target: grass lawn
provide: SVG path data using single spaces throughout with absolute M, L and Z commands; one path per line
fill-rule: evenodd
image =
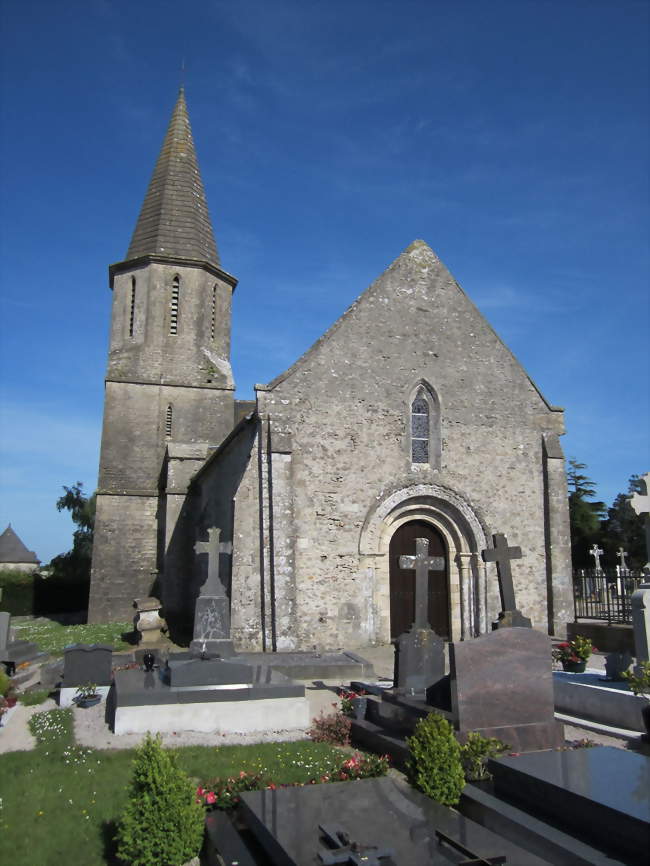
M 37 748 L 30 752 L 17 752 L 0 755 L 0 862 L 21 866 L 98 866 L 112 863 L 112 836 L 115 822 L 125 802 L 135 751 L 98 751 L 75 745 L 72 736 L 72 713 L 81 711 L 59 709 L 34 715 L 31 728 L 38 738 Z M 269 743 L 252 746 L 190 747 L 177 749 L 178 763 L 197 783 L 214 778 L 238 775 L 241 770 L 262 774 L 277 783 L 304 781 L 330 771 L 348 757 L 347 753 L 325 744 L 303 741 L 290 743 Z
M 69 625 L 65 626 L 53 621 L 41 620 L 13 623 L 16 627 L 18 639 L 32 641 L 38 644 L 42 650 L 48 652 L 53 656 L 62 656 L 65 646 L 75 643 L 81 643 L 92 644 L 97 643 L 111 645 L 117 652 L 133 650 L 133 646 L 122 640 L 121 634 L 134 631 L 131 623 L 90 624 L 78 625 Z

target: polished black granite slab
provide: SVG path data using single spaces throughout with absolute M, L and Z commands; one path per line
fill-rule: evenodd
M 499 837 L 453 810 L 443 807 L 396 779 L 386 777 L 351 782 L 333 783 L 250 792 L 242 795 L 242 817 L 267 852 L 269 865 L 278 866 L 315 866 L 322 863 L 318 856 L 319 848 L 327 846 L 318 825 L 339 825 L 359 845 L 393 849 L 393 856 L 380 859 L 381 866 L 432 866 L 467 862 L 467 856 L 436 837 L 436 829 L 456 840 L 482 858 L 506 855 L 508 864 L 520 866 L 542 866 L 548 862 Z
M 292 682 L 289 678 L 270 668 L 261 666 L 256 666 L 251 669 L 244 682 L 220 682 L 217 677 L 213 683 L 175 687 L 166 682 L 155 672 L 147 673 L 136 669 L 116 671 L 114 680 L 116 707 L 135 706 L 144 706 L 206 702 L 241 701 L 291 697 L 304 697 L 305 691 L 304 685 Z
M 586 749 L 538 752 L 525 755 L 492 759 L 488 762 L 496 794 L 525 807 L 533 814 L 552 820 L 560 827 L 581 834 L 584 838 L 605 846 L 615 854 L 628 857 L 630 863 L 647 863 L 650 846 L 650 758 L 640 754 L 612 747 L 595 747 Z

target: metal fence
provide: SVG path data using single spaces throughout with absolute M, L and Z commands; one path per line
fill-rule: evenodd
M 573 574 L 573 589 L 575 613 L 575 620 L 585 619 L 600 620 L 612 624 L 631 623 L 631 596 L 641 582 L 644 576 L 641 571 L 621 570 L 619 574 L 615 571 L 581 569 Z

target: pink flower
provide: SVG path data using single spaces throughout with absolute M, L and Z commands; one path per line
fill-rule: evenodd
M 216 801 L 216 796 L 214 792 L 211 791 L 206 793 L 205 798 L 205 802 L 210 805 L 215 803 Z
M 199 786 L 196 791 L 197 796 L 199 797 L 203 797 L 205 790 L 204 791 L 203 787 Z

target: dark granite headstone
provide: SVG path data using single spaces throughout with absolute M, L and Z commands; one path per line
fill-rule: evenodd
M 605 658 L 605 663 L 606 679 L 613 681 L 623 681 L 622 674 L 627 671 L 632 663 L 633 659 L 631 655 L 627 650 L 622 652 L 612 652 L 607 654 Z
M 357 781 L 282 788 L 245 793 L 241 797 L 240 815 L 263 849 L 266 863 L 276 866 L 310 866 L 326 862 L 343 862 L 351 866 L 368 862 L 360 858 L 373 855 L 380 866 L 429 866 L 467 861 L 453 843 L 471 852 L 474 858 L 507 858 L 507 862 L 521 866 L 542 866 L 548 862 L 525 851 L 455 811 L 444 807 L 396 779 L 385 777 Z M 360 851 L 358 859 L 336 860 L 336 849 L 322 828 L 340 827 Z M 323 850 L 330 853 L 332 859 L 322 860 Z M 387 858 L 387 849 L 392 849 L 393 855 Z M 503 863 L 504 859 L 492 861 Z M 487 861 L 474 859 L 478 863 Z
M 479 731 L 485 736 L 496 736 L 517 751 L 553 748 L 561 743 L 560 729 L 554 719 L 554 697 L 549 636 L 532 629 L 515 627 L 495 631 L 472 640 L 450 644 L 451 697 L 455 726 L 462 739 L 469 731 Z
M 516 607 L 514 588 L 510 564 L 510 560 L 522 558 L 522 552 L 520 547 L 508 547 L 506 536 L 502 533 L 493 534 L 493 541 L 494 547 L 483 550 L 481 555 L 484 562 L 496 562 L 502 608 L 497 621 L 492 624 L 493 629 L 517 627 L 532 627 L 531 620 L 523 615 Z
M 398 692 L 404 694 L 421 695 L 445 676 L 445 641 L 429 628 L 417 628 L 413 626 L 411 630 L 401 635 L 396 642 L 395 663 L 395 687 Z
M 601 847 L 612 857 L 621 857 L 628 866 L 646 866 L 650 840 L 650 757 L 614 747 L 597 747 L 586 749 L 538 752 L 527 755 L 489 759 L 488 768 L 494 778 L 494 793 L 531 811 L 536 817 L 549 820 Z
M 90 682 L 100 686 L 111 685 L 112 659 L 112 647 L 107 645 L 92 644 L 94 645 L 76 644 L 65 648 L 64 653 L 64 665 L 63 684 L 66 688 L 79 686 Z
M 251 685 L 254 677 L 254 671 L 252 666 L 219 659 L 202 659 L 178 654 L 168 660 L 164 679 L 173 687 L 236 685 Z

